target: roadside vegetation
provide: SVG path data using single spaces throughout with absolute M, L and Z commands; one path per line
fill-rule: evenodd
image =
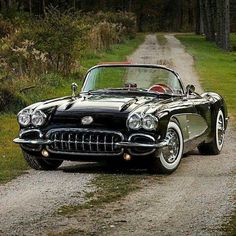
M 212 43 L 206 41 L 204 37 L 200 36 L 193 35 L 177 35 L 177 38 L 185 45 L 188 52 L 194 57 L 195 61 L 195 65 L 198 72 L 200 76 L 201 83 L 206 91 L 214 91 L 220 94 L 225 98 L 230 113 L 231 119 L 232 117 L 235 123 L 236 113 L 236 96 L 235 92 L 236 64 L 236 51 L 226 52 L 218 48 Z M 233 45 L 236 45 L 236 35 L 232 33 L 231 38 L 231 46 L 233 50 Z
M 132 13 L 102 13 L 81 15 L 68 12 L 61 13 L 55 9 L 48 9 L 45 18 L 41 18 L 37 19 L 25 17 L 16 17 L 12 19 L 0 19 L 0 34 L 2 34 L 2 39 L 0 42 L 0 135 L 0 183 L 4 183 L 21 174 L 28 168 L 21 155 L 20 148 L 11 142 L 18 133 L 18 126 L 16 120 L 16 113 L 22 108 L 27 105 L 40 100 L 69 95 L 71 94 L 70 88 L 71 82 L 75 82 L 81 87 L 84 74 L 88 68 L 98 63 L 105 61 L 125 61 L 127 56 L 133 52 L 144 39 L 144 34 L 136 34 L 136 20 Z

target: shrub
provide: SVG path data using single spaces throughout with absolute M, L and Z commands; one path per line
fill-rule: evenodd
M 3 37 L 5 37 L 13 33 L 15 29 L 14 29 L 13 25 L 9 22 L 5 20 L 1 19 L 0 20 L 0 35 L 1 39 Z
M 123 12 L 105 12 L 107 13 L 102 12 L 94 13 L 91 12 L 81 16 L 86 20 L 86 22 L 92 26 L 91 30 L 89 32 L 88 36 L 88 40 L 90 47 L 94 50 L 105 50 L 110 49 L 111 45 L 115 43 L 119 43 L 123 41 L 127 38 L 131 38 L 135 37 L 136 31 L 136 18 L 133 13 Z

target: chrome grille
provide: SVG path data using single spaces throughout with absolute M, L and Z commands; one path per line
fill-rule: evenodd
M 56 152 L 78 154 L 95 154 L 95 155 L 99 153 L 104 154 L 120 154 L 123 150 L 115 145 L 115 144 L 119 142 L 123 141 L 123 136 L 120 132 L 110 131 L 103 131 L 84 129 L 56 129 L 48 132 L 47 136 L 52 142 L 48 147 L 49 150 Z

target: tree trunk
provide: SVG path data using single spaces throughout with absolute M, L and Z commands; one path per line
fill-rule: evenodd
M 32 14 L 32 0 L 29 0 L 29 12 L 31 16 Z
M 196 1 L 195 14 L 195 18 L 196 16 L 195 23 L 195 33 L 198 35 L 202 34 L 201 33 L 201 19 L 200 4 L 200 0 L 198 0 Z
M 230 17 L 229 0 L 217 0 L 217 35 L 216 42 L 219 47 L 225 50 L 229 50 L 230 46 L 229 38 L 230 32 Z
M 45 0 L 42 0 L 42 12 L 45 17 Z

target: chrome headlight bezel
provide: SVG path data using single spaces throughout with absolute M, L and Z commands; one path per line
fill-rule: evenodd
M 158 122 L 158 118 L 152 115 L 152 114 L 148 114 L 144 116 L 142 120 L 142 127 L 146 130 L 150 131 L 158 129 L 157 128 Z
M 36 110 L 32 113 L 31 120 L 32 125 L 36 126 L 34 127 L 39 127 L 44 125 L 46 122 L 47 116 L 43 111 L 39 110 Z
M 18 122 L 21 126 L 26 127 L 30 125 L 31 121 L 31 111 L 28 109 L 24 109 L 18 113 L 17 118 Z M 26 121 L 27 122 L 22 122 L 22 119 L 25 119 Z
M 130 115 L 127 120 L 127 127 L 132 130 L 135 130 L 144 129 L 148 131 L 152 131 L 157 129 L 158 123 L 158 118 L 151 114 L 148 114 L 144 115 L 137 113 L 133 113 L 135 114 Z M 135 126 L 131 125 L 133 121 L 134 119 L 138 124 Z
M 135 113 L 133 114 L 128 118 L 127 123 L 127 127 L 130 129 L 135 130 L 139 130 L 142 126 L 142 119 L 141 115 L 137 114 L 139 113 Z M 137 122 L 137 124 L 136 125 L 132 125 L 133 122 Z

